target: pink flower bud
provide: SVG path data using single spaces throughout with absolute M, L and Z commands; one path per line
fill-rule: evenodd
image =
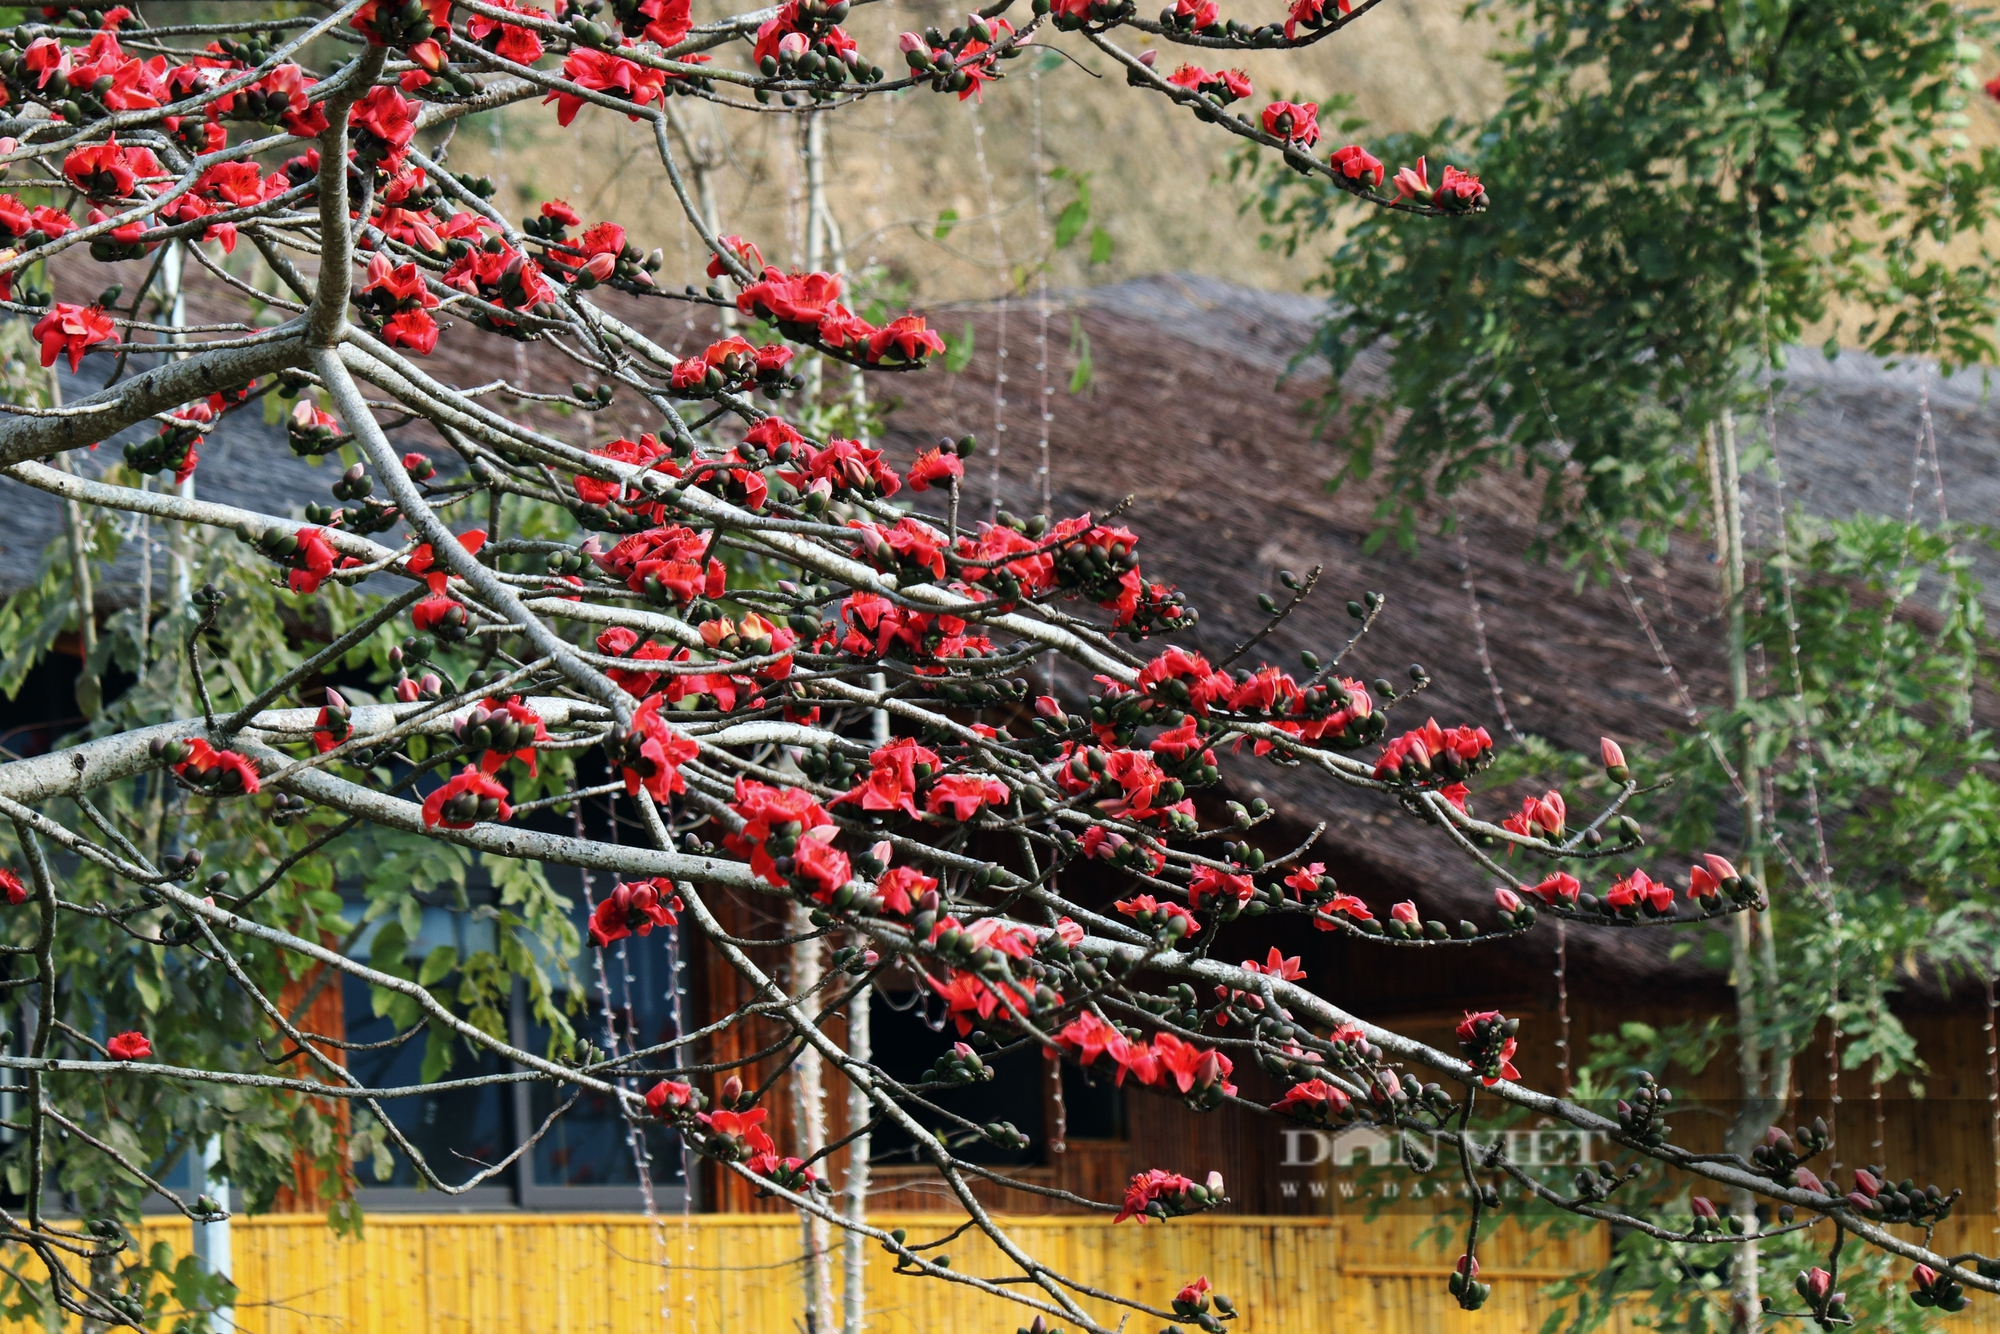
M 1212 1195 L 1219 1197 L 1225 1194 L 1224 1179 L 1221 1173 L 1216 1170 L 1211 1170 L 1206 1176 L 1205 1187 Z
M 1831 1275 L 1825 1270 L 1815 1267 L 1805 1276 L 1808 1299 L 1816 1302 L 1824 1299 L 1830 1289 Z
M 600 282 L 608 280 L 615 272 L 616 264 L 616 256 L 601 252 L 591 257 L 583 266 L 584 270 L 590 274 L 592 278 Z
M 953 1049 L 956 1055 L 963 1059 L 972 1059 L 975 1055 L 974 1049 L 964 1042 L 955 1042 Z
M 1914 1267 L 1912 1278 L 1919 1287 L 1928 1288 L 1936 1284 L 1939 1276 L 1936 1271 L 1926 1265 L 1919 1264 Z
M 1476 1278 L 1479 1272 L 1479 1267 L 1477 1259 L 1469 1254 L 1461 1256 L 1456 1266 L 1456 1273 L 1467 1277 Z
M 1879 1192 L 1881 1185 L 1879 1179 L 1866 1169 L 1856 1169 L 1854 1174 L 1856 1189 L 1870 1198 L 1874 1198 Z
M 1726 881 L 1739 879 L 1738 872 L 1729 861 L 1715 854 L 1703 854 L 1703 861 L 1710 873 L 1719 881 Z
M 900 34 L 897 40 L 899 49 L 903 54 L 907 55 L 913 52 L 921 52 L 928 56 L 930 49 L 929 44 L 923 36 L 915 32 L 905 31 Z
M 1500 910 L 1510 913 L 1518 911 L 1524 903 L 1517 894 L 1509 888 L 1502 886 L 1494 888 L 1494 897 L 1496 905 Z
M 1802 1166 L 1795 1169 L 1794 1176 L 1795 1183 L 1799 1188 L 1816 1193 L 1825 1194 L 1825 1189 L 1814 1173 Z
M 1414 199 L 1426 199 L 1432 191 L 1428 184 L 1426 160 L 1421 156 L 1413 167 L 1402 167 L 1395 175 L 1394 184 L 1400 198 L 1407 200 Z
M 1718 1217 L 1718 1213 L 1713 1203 L 1704 1197 L 1696 1196 L 1690 1200 L 1692 1214 L 1698 1218 L 1714 1219 Z
M 1619 743 L 1608 737 L 1603 737 L 1600 741 L 1602 763 L 1607 770 L 1626 768 L 1626 761 Z
M 1403 901 L 1394 905 L 1390 911 L 1391 919 L 1413 926 L 1419 924 L 1420 919 L 1418 910 L 1413 901 Z
M 778 55 L 782 61 L 796 61 L 806 53 L 811 44 L 803 33 L 793 32 L 785 35 L 778 43 Z

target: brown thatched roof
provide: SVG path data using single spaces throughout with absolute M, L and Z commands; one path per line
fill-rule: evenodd
M 1377 524 L 1374 494 L 1363 486 L 1327 491 L 1337 455 L 1299 414 L 1304 394 L 1325 385 L 1323 364 L 1278 383 L 1321 305 L 1185 275 L 1170 275 L 1083 294 L 1075 306 L 1096 370 L 1087 393 L 1050 395 L 1050 466 L 1057 514 L 1133 501 L 1119 520 L 1140 534 L 1148 576 L 1175 581 L 1203 613 L 1191 644 L 1218 658 L 1266 623 L 1255 594 L 1284 598 L 1278 571 L 1326 567 L 1318 593 L 1253 655 L 1296 670 L 1300 648 L 1328 656 L 1353 630 L 1344 604 L 1368 589 L 1387 594 L 1386 612 L 1343 669 L 1406 687 L 1408 665 L 1423 663 L 1436 683 L 1396 721 L 1482 724 L 1506 744 L 1497 691 L 1516 730 L 1592 756 L 1606 734 L 1639 752 L 1687 723 L 1687 699 L 1705 710 L 1727 696 L 1710 554 L 1692 541 L 1677 541 L 1663 561 L 1642 556 L 1627 588 L 1584 583 L 1562 565 L 1529 559 L 1538 496 L 1518 480 L 1489 479 L 1456 500 L 1462 540 L 1436 537 L 1437 512 L 1416 551 L 1363 548 Z M 1919 416 L 1918 377 L 1851 353 L 1835 363 L 1797 353 L 1778 436 L 1793 496 L 1823 514 L 1904 511 Z M 1492 879 L 1379 800 L 1243 757 L 1224 767 L 1237 796 L 1265 796 L 1283 817 L 1264 845 L 1287 848 L 1325 821 L 1315 857 L 1382 911 L 1392 900 L 1414 896 L 1428 918 L 1490 920 Z M 889 429 L 892 457 L 970 430 L 992 441 L 998 312 L 973 311 L 977 353 L 964 375 L 911 382 Z M 1927 386 L 1947 495 L 1962 514 L 1990 511 L 1999 489 L 2000 432 L 1980 406 L 1978 377 L 1932 378 Z M 1702 988 L 1720 985 L 1678 931 L 1571 928 L 1570 955 L 1574 983 L 1618 988 L 1643 974 L 1656 983 Z M 1008 316 L 1008 381 L 999 467 L 1001 506 L 1024 513 L 1039 509 L 1034 308 L 1017 301 Z M 1439 971 L 1469 994 L 1508 988 L 1548 989 L 1541 952 L 1472 951 L 1461 969 L 1395 970 L 1370 982 L 1378 1001 L 1409 971 L 1409 1004 L 1439 1005 Z M 993 495 L 984 450 L 966 485 L 981 506 Z M 1676 670 L 1666 673 L 1632 607 L 1635 598 Z M 1066 310 L 1050 329 L 1052 363 L 1072 337 Z M 1481 813 L 1497 818 L 1519 795 L 1480 794 Z M 1476 594 L 1493 678 L 1481 662 L 1470 599 Z M 1379 353 L 1350 376 L 1350 391 L 1380 374 Z M 1340 949 L 1342 973 L 1363 962 Z M 1684 869 L 1663 856 L 1655 874 Z M 1926 462 L 1920 503 L 1931 502 Z
M 1305 366 L 1290 384 L 1279 384 L 1320 303 L 1185 275 L 1168 275 L 1062 297 L 1045 323 L 1031 300 L 1006 310 L 1005 432 L 995 432 L 995 374 L 1003 313 L 991 303 L 937 317 L 948 333 L 973 325 L 976 353 L 965 371 L 885 377 L 877 392 L 895 401 L 885 445 L 899 467 L 943 433 L 999 441 L 999 504 L 1024 513 L 1039 509 L 1038 337 L 1047 329 L 1049 459 L 1058 514 L 1131 502 L 1119 521 L 1139 532 L 1148 575 L 1180 584 L 1203 614 L 1191 644 L 1218 657 L 1264 624 L 1256 593 L 1282 594 L 1277 571 L 1326 567 L 1318 594 L 1256 652 L 1289 667 L 1302 647 L 1327 655 L 1352 631 L 1345 602 L 1371 588 L 1388 595 L 1387 610 L 1346 669 L 1404 684 L 1409 663 L 1423 663 L 1435 682 L 1406 717 L 1483 725 L 1505 741 L 1496 689 L 1516 729 L 1591 754 L 1601 734 L 1642 746 L 1685 724 L 1686 708 L 1619 586 L 1579 585 L 1570 570 L 1529 559 L 1537 497 L 1522 483 L 1491 479 L 1457 500 L 1463 543 L 1427 533 L 1415 552 L 1362 546 L 1377 526 L 1374 495 L 1360 487 L 1326 491 L 1337 457 L 1299 410 L 1325 368 Z M 1929 400 L 1945 497 L 1960 515 L 1989 514 L 2000 499 L 2000 436 L 1975 373 L 1944 381 L 1849 354 L 1833 363 L 1805 351 L 1794 355 L 1780 439 L 1791 494 L 1822 513 L 1904 512 L 1922 392 Z M 1316 858 L 1378 907 L 1414 895 L 1428 916 L 1490 918 L 1490 879 L 1372 796 L 1347 792 L 1244 757 L 1225 767 L 1237 796 L 1266 796 L 1281 814 L 1265 843 L 1286 848 L 1325 821 Z M 1704 709 L 1725 695 L 1708 553 L 1682 541 L 1661 561 L 1642 559 L 1631 584 L 1691 700 Z M 261 507 L 301 498 L 333 479 L 292 459 L 280 432 L 242 421 L 204 450 L 203 494 Z M 1718 983 L 1693 954 L 1671 958 L 1669 932 L 1573 929 L 1571 963 L 1578 985 L 1627 983 L 1635 974 L 1691 987 Z M 430 362 L 434 374 L 471 385 L 503 374 L 542 390 L 566 388 L 574 367 L 543 348 L 510 349 L 467 328 L 447 336 Z M 0 553 L 0 579 L 17 586 L 60 521 L 46 500 L 3 481 L 14 522 Z M 592 419 L 521 404 L 523 419 L 583 441 L 646 429 L 643 409 L 625 401 Z M 612 296 L 616 311 L 672 348 L 699 349 L 711 332 L 687 323 L 682 308 Z M 1478 952 L 1453 975 L 1467 990 L 1543 985 L 1544 968 Z M 994 496 L 984 451 L 967 476 L 967 507 L 981 514 Z M 1089 389 L 1073 397 L 1065 388 L 1084 338 L 1096 371 Z M 1494 680 L 1489 682 L 1476 647 L 1470 598 L 1476 593 Z M 1350 389 L 1381 373 L 1379 355 L 1356 370 Z M 1926 462 L 1918 512 L 1936 512 Z M 1365 965 L 1324 936 L 1342 969 Z M 1425 1004 L 1442 1002 L 1433 975 L 1420 988 Z M 1481 810 L 1495 816 L 1507 802 L 1485 792 Z M 214 300 L 195 284 L 196 318 Z M 1063 688 L 1079 693 L 1088 685 L 1072 670 Z

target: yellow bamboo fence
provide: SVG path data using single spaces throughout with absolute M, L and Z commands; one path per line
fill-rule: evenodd
M 801 1328 L 799 1224 L 782 1215 L 669 1215 L 657 1226 L 630 1214 L 376 1214 L 358 1239 L 338 1238 L 315 1216 L 279 1215 L 237 1220 L 232 1226 L 238 1326 L 247 1334 L 606 1334 L 662 1330 L 730 1334 L 776 1334 Z M 1144 1228 L 1092 1218 L 1038 1216 L 1006 1220 L 1009 1233 L 1029 1252 L 1088 1285 L 1145 1297 L 1164 1308 L 1182 1283 L 1202 1274 L 1240 1306 L 1239 1334 L 1341 1330 L 1345 1334 L 1501 1334 L 1537 1330 L 1548 1310 L 1536 1290 L 1603 1257 L 1602 1240 L 1578 1240 L 1526 1253 L 1504 1231 L 1489 1244 L 1484 1275 L 1497 1280 L 1493 1302 L 1477 1318 L 1459 1313 L 1443 1289 L 1449 1263 L 1440 1252 L 1412 1249 L 1423 1219 L 1197 1217 Z M 870 1243 L 868 1326 L 881 1334 L 1008 1334 L 1029 1319 L 1023 1308 L 961 1285 L 895 1276 L 889 1256 Z M 997 1275 L 1006 1270 L 985 1238 L 970 1232 L 944 1247 L 958 1273 Z M 923 1239 L 941 1235 L 963 1220 L 942 1215 L 904 1215 L 875 1220 Z M 162 1221 L 141 1229 L 141 1249 L 163 1240 L 181 1253 L 190 1243 L 187 1223 Z M 1152 1333 L 1159 1321 L 1136 1316 L 1128 1328 Z M 1114 1325 L 1119 1316 L 1104 1304 L 1087 1304 Z
M 360 1238 L 338 1238 L 315 1216 L 277 1214 L 233 1223 L 238 1328 L 250 1334 L 628 1334 L 638 1331 L 770 1334 L 801 1330 L 800 1225 L 786 1215 L 667 1215 L 658 1226 L 632 1214 L 373 1214 Z M 1085 1284 L 1144 1297 L 1164 1308 L 1182 1283 L 1203 1274 L 1243 1310 L 1232 1329 L 1243 1334 L 1535 1334 L 1552 1310 L 1541 1290 L 1605 1259 L 1604 1231 L 1531 1247 L 1507 1224 L 1482 1244 L 1482 1277 L 1495 1281 L 1494 1298 L 1480 1314 L 1462 1313 L 1444 1290 L 1448 1253 L 1419 1238 L 1436 1220 L 1407 1214 L 1328 1217 L 1208 1217 L 1143 1227 L 1083 1217 L 1041 1216 L 1006 1219 L 1009 1232 L 1026 1250 Z M 868 1327 L 877 1334 L 1010 1334 L 1029 1318 L 1023 1308 L 960 1285 L 894 1275 L 890 1258 L 870 1244 Z M 988 1241 L 969 1232 L 945 1247 L 957 1272 L 992 1276 L 1006 1271 Z M 879 1224 L 907 1227 L 916 1240 L 940 1237 L 964 1216 L 884 1215 Z M 140 1247 L 164 1241 L 181 1253 L 190 1243 L 187 1223 L 162 1221 L 141 1229 Z M 1971 1334 L 2000 1330 L 1995 1303 L 1981 1299 L 1951 1326 Z M 1134 1334 L 1153 1334 L 1163 1321 L 1135 1315 L 1125 1327 Z M 1085 1303 L 1114 1326 L 1119 1315 L 1107 1305 Z M 1614 1318 L 1609 1328 L 1629 1332 L 1640 1325 Z

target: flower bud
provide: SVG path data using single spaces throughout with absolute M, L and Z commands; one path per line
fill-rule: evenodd
M 1601 759 L 1608 777 L 1621 784 L 1629 780 L 1629 772 L 1621 746 L 1609 737 L 1602 737 L 1600 741 Z

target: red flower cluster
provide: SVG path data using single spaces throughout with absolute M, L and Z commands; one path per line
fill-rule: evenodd
M 370 257 L 365 283 L 356 295 L 356 302 L 384 320 L 383 335 L 388 345 L 405 347 L 426 356 L 434 349 L 438 336 L 438 327 L 428 311 L 439 305 L 439 299 L 431 293 L 419 267 L 414 263 L 395 266 L 386 253 L 378 251 Z
M 692 396 L 709 395 L 759 384 L 775 385 L 785 380 L 785 370 L 794 357 L 792 350 L 782 344 L 754 346 L 741 337 L 732 337 L 712 344 L 698 356 L 684 358 L 674 368 L 670 382 L 675 391 Z
M 149 1040 L 143 1033 L 136 1031 L 127 1031 L 111 1037 L 105 1047 L 111 1059 L 119 1061 L 135 1061 L 149 1057 L 154 1053 Z
M 537 262 L 496 238 L 489 238 L 485 243 L 461 256 L 441 277 L 444 284 L 510 310 L 533 310 L 542 304 L 555 302 L 557 294 Z M 490 328 L 504 332 L 514 327 L 482 315 Z
M 186 738 L 164 749 L 163 757 L 168 759 L 173 771 L 186 783 L 206 793 L 219 796 L 254 795 L 260 788 L 259 774 L 254 764 L 246 756 L 230 750 L 217 750 L 203 738 Z
M 65 155 L 63 173 L 81 193 L 92 199 L 119 200 L 130 198 L 141 181 L 160 179 L 169 175 L 150 149 L 143 147 L 122 147 L 113 136 L 104 143 L 81 146 Z
M 1224 1190 L 1221 1175 L 1211 1171 L 1205 1185 L 1197 1185 L 1188 1177 L 1158 1169 L 1151 1169 L 1130 1179 L 1121 1212 L 1114 1218 L 1114 1223 L 1137 1217 L 1142 1222 L 1159 1221 L 1212 1208 L 1223 1201 Z
M 1544 904 L 1553 906 L 1560 902 L 1576 903 L 1581 887 L 1576 878 L 1562 872 L 1556 872 L 1537 884 L 1529 887 L 1527 891 L 1541 899 Z
M 537 773 L 536 744 L 548 740 L 547 728 L 541 717 L 516 695 L 504 700 L 489 699 L 476 706 L 456 725 L 455 732 L 460 743 L 479 756 L 479 769 L 488 775 L 496 773 L 510 760 L 519 760 L 527 765 L 531 777 Z
M 1524 798 L 1521 812 L 1500 821 L 1503 828 L 1522 837 L 1562 840 L 1566 822 L 1566 808 L 1561 794 L 1554 789 L 1538 798 Z
M 53 239 L 74 228 L 76 224 L 67 213 L 47 205 L 25 206 L 17 196 L 0 193 L 0 229 L 7 233 L 10 239 L 20 239 L 39 232 L 41 239 Z
M 743 288 L 735 302 L 742 313 L 772 322 L 786 337 L 810 342 L 878 364 L 918 363 L 946 349 L 941 337 L 927 328 L 925 318 L 910 313 L 877 329 L 840 303 L 842 280 L 837 274 L 818 272 L 788 274 L 767 265 L 758 281 Z
M 1734 893 L 1743 885 L 1739 874 L 1730 862 L 1716 854 L 1704 854 L 1703 865 L 1691 868 L 1688 895 L 1691 900 L 1708 900 L 1725 891 Z
M 468 829 L 478 822 L 504 821 L 512 817 L 507 788 L 475 766 L 469 766 L 431 793 L 423 804 L 422 818 L 426 826 L 460 830 Z
M 1424 727 L 1407 732 L 1388 743 L 1373 772 L 1375 778 L 1398 783 L 1420 783 L 1441 777 L 1455 782 L 1490 761 L 1493 742 L 1486 729 L 1461 726 L 1446 730 L 1430 719 Z
M 804 789 L 775 787 L 738 777 L 731 810 L 745 821 L 742 830 L 724 837 L 725 848 L 749 860 L 752 874 L 766 883 L 783 889 L 799 883 L 819 902 L 828 902 L 853 876 L 847 856 L 831 846 L 839 831 L 824 808 Z
M 642 107 L 665 98 L 665 82 L 671 75 L 666 71 L 647 68 L 616 54 L 582 47 L 570 52 L 562 68 L 563 78 L 583 89 L 609 95 Z M 568 127 L 584 103 L 584 99 L 569 91 L 557 89 L 544 98 L 544 103 L 556 102 L 558 125 Z M 628 113 L 628 119 L 637 120 L 637 113 Z
M 964 466 L 959 453 L 936 447 L 919 453 L 906 478 L 914 491 L 922 492 L 937 484 L 947 485 L 964 476 Z
M 663 695 L 652 695 L 643 700 L 632 716 L 632 730 L 625 735 L 622 747 L 617 752 L 617 763 L 628 794 L 635 797 L 642 786 L 657 801 L 664 802 L 673 794 L 685 791 L 685 780 L 679 768 L 699 754 L 699 745 L 659 719 L 659 709 L 666 700 Z
M 643 517 L 657 523 L 665 511 L 659 503 L 644 500 L 639 492 L 631 486 L 583 474 L 575 474 L 573 481 L 579 500 L 586 505 L 601 507 L 616 503 Z M 637 441 L 620 437 L 590 453 L 611 461 L 662 472 L 670 476 L 680 476 L 681 470 L 671 457 L 671 452 L 651 433 L 642 433 Z
M 1098 790 L 1107 793 L 1094 803 L 1105 814 L 1129 820 L 1167 825 L 1185 823 L 1195 818 L 1192 800 L 1183 794 L 1177 781 L 1169 778 L 1149 750 L 1085 748 L 1066 742 L 1062 754 L 1069 761 L 1056 770 L 1057 783 L 1068 796 L 1081 796 Z
M 834 436 L 824 448 L 815 448 L 782 420 L 774 417 L 761 420 L 745 439 L 762 445 L 775 455 L 781 446 L 790 446 L 793 467 L 779 474 L 786 482 L 802 490 L 822 490 L 830 497 L 887 498 L 900 490 L 901 480 L 883 460 L 881 451 L 868 448 L 859 442 Z
M 1309 149 L 1318 142 L 1319 130 L 1316 119 L 1318 107 L 1316 103 L 1297 104 L 1281 101 L 1268 104 L 1262 112 L 1261 120 L 1265 132 L 1292 146 Z
M 316 592 L 321 584 L 334 571 L 337 561 L 335 550 L 325 539 L 323 528 L 305 527 L 291 535 L 297 544 L 286 556 L 292 566 L 287 576 L 288 587 L 296 594 L 309 595 Z
M 953 968 L 942 982 L 928 973 L 921 975 L 926 984 L 942 999 L 961 1037 L 971 1031 L 975 1023 L 989 1023 L 999 1016 L 1005 1021 L 1029 1012 L 1036 1005 L 1036 994 L 1032 984 L 1018 982 L 1007 976 L 993 978 Z M 989 917 L 964 928 L 949 916 L 934 928 L 933 941 L 950 931 L 965 938 L 967 949 L 993 948 L 1004 954 L 1032 947 L 1023 933 Z M 1042 998 L 1060 1005 L 1061 997 L 1049 991 Z
M 1203 1049 L 1167 1033 L 1156 1034 L 1150 1044 L 1130 1038 L 1094 1012 L 1085 1012 L 1053 1034 L 1057 1044 L 1076 1053 L 1079 1063 L 1087 1067 L 1108 1055 L 1116 1067 L 1114 1082 L 1121 1085 L 1128 1073 L 1144 1086 L 1171 1084 L 1180 1092 L 1212 1105 L 1237 1092 L 1229 1078 L 1234 1068 L 1229 1058 L 1216 1051 Z
M 1488 197 L 1477 178 L 1451 166 L 1445 168 L 1441 184 L 1434 191 L 1428 181 L 1426 159 L 1420 156 L 1414 167 L 1402 167 L 1395 176 L 1394 184 L 1401 198 L 1431 205 L 1447 212 L 1482 212 L 1488 205 Z
M 395 89 L 385 86 L 375 86 L 357 102 L 350 113 L 350 127 L 356 158 L 363 163 L 379 164 L 392 173 L 401 165 L 417 130 L 420 104 L 403 98 Z
M 1170 84 L 1206 95 L 1222 105 L 1251 96 L 1252 84 L 1247 72 L 1240 70 L 1227 70 L 1211 72 L 1197 65 L 1182 64 L 1167 79 Z
M 657 602 L 672 600 L 683 607 L 700 597 L 720 598 L 726 586 L 726 570 L 719 560 L 708 559 L 705 569 L 701 561 L 708 548 L 708 538 L 683 526 L 673 525 L 638 533 L 621 540 L 611 551 L 593 557 L 601 569 L 625 581 L 628 588 Z
M 900 810 L 913 819 L 919 814 L 916 802 L 920 790 L 942 766 L 938 754 L 909 737 L 895 739 L 870 753 L 870 773 L 830 804 L 855 803 L 865 811 Z
M 467 38 L 507 61 L 522 65 L 532 65 L 543 55 L 544 49 L 541 39 L 533 30 L 478 13 L 472 13 L 466 18 L 465 33 Z M 494 8 L 543 16 L 540 11 L 519 5 L 513 0 L 488 0 Z M 647 0 L 654 5 L 659 0 Z
M 18 906 L 25 902 L 28 896 L 27 890 L 20 877 L 10 869 L 0 868 L 0 892 L 4 892 L 6 900 L 10 905 Z
M 862 658 L 895 657 L 918 663 L 932 663 L 990 651 L 993 645 L 985 636 L 967 634 L 967 622 L 951 614 L 916 612 L 873 593 L 856 592 L 841 602 L 840 620 L 828 636 L 839 635 L 834 641 L 840 652 Z
M 109 316 L 98 306 L 81 306 L 69 303 L 57 303 L 37 321 L 30 332 L 41 348 L 40 360 L 43 367 L 52 366 L 59 355 L 66 354 L 72 371 L 77 371 L 85 351 L 102 342 L 118 342 L 120 338 Z
M 726 1161 L 775 1155 L 776 1144 L 762 1126 L 768 1115 L 767 1109 L 756 1108 L 748 1111 L 721 1110 L 697 1115 L 696 1120 L 707 1133 L 707 1139 L 703 1146 L 705 1151 Z
M 1295 0 L 1290 11 L 1284 27 L 1285 40 L 1294 41 L 1297 28 L 1303 26 L 1311 30 L 1316 30 L 1324 25 L 1326 0 Z M 1351 13 L 1351 0 L 1338 0 L 1338 12 L 1343 15 Z
M 1330 161 L 1340 179 L 1352 181 L 1365 187 L 1376 188 L 1382 184 L 1384 177 L 1384 168 L 1382 162 L 1360 146 L 1351 144 L 1336 150 L 1331 156 Z
M 1292 1086 L 1277 1103 L 1272 1104 L 1272 1110 L 1310 1124 L 1324 1125 L 1348 1119 L 1353 1115 L 1352 1101 L 1347 1093 L 1324 1079 L 1317 1077 Z
M 601 633 L 595 641 L 596 649 L 605 655 L 638 662 L 666 662 L 674 660 L 674 654 L 651 639 L 641 640 L 637 633 L 625 627 L 614 627 Z M 649 693 L 660 678 L 661 673 L 623 668 L 611 668 L 605 674 L 624 690 L 636 697 L 642 697 Z
M 1517 1048 L 1518 1019 L 1506 1019 L 1497 1011 L 1467 1012 L 1455 1031 L 1465 1059 L 1486 1086 L 1493 1086 L 1503 1079 L 1516 1080 L 1521 1077 L 1510 1061 Z
M 647 936 L 656 927 L 676 925 L 682 902 L 669 879 L 656 878 L 644 881 L 617 884 L 608 896 L 595 907 L 587 929 L 592 944 L 600 948 L 632 935 Z
M 1134 919 L 1141 927 L 1161 929 L 1170 940 L 1198 933 L 1202 927 L 1188 910 L 1173 901 L 1159 902 L 1152 895 L 1143 894 L 1113 903 L 1115 910 Z
M 1257 890 L 1251 876 L 1228 873 L 1207 865 L 1197 865 L 1192 872 L 1189 887 L 1190 902 L 1197 911 L 1202 908 L 1205 899 L 1229 900 L 1238 906 L 1247 903 Z
M 167 221 L 193 222 L 201 218 L 235 209 L 252 207 L 284 193 L 290 184 L 281 172 L 263 176 L 252 162 L 217 163 L 206 170 L 189 193 L 160 210 L 159 217 Z M 232 253 L 237 237 L 236 224 L 224 221 L 210 225 L 203 233 L 202 240 L 218 242 L 226 253 Z
M 646 1092 L 645 1100 L 649 1113 L 658 1119 L 691 1109 L 696 1106 L 697 1094 L 692 1085 L 680 1081 L 662 1080 Z
M 1672 913 L 1675 893 L 1671 885 L 1651 879 L 1643 869 L 1635 869 L 1630 874 L 1614 883 L 1604 896 L 1603 904 L 1614 912 L 1624 913 L 1641 910 L 1651 917 Z

